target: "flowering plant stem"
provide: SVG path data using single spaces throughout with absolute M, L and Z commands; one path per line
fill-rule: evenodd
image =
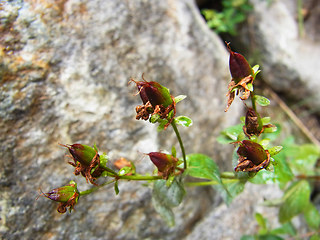
M 204 186 L 214 185 L 218 185 L 222 183 L 214 180 L 213 181 L 195 182 L 186 182 L 185 185 L 189 187 Z M 233 172 L 223 172 L 220 174 L 220 178 L 223 179 L 223 183 L 232 182 L 234 182 L 236 179 L 238 182 L 239 178 L 237 178 Z
M 174 119 L 171 123 L 171 125 L 175 133 L 179 143 L 181 150 L 183 158 L 184 165 L 184 169 L 188 169 L 187 168 L 186 156 L 184 147 L 180 134 L 176 125 L 175 121 Z
M 91 193 L 96 191 L 103 187 L 116 181 L 116 179 L 113 179 L 113 180 L 106 182 L 98 186 L 93 187 L 87 190 L 83 191 L 80 192 L 80 196 L 91 194 Z
M 109 181 L 106 182 L 100 185 L 93 187 L 90 189 L 80 192 L 80 196 L 86 195 L 96 191 L 105 186 L 115 182 L 119 180 L 119 179 L 128 180 L 142 181 L 153 180 L 158 180 L 163 178 L 160 176 L 140 176 L 135 175 L 129 176 L 131 175 L 118 176 L 117 174 L 113 180 Z

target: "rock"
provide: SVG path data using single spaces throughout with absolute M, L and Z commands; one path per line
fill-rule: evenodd
M 107 152 L 111 162 L 122 156 L 134 161 L 140 173 L 152 172 L 153 166 L 142 153 L 166 149 L 170 151 L 173 144 L 180 150 L 171 130 L 157 134 L 156 127 L 146 122 L 135 121 L 134 109 L 140 102 L 133 84 L 128 86 L 129 77 L 140 79 L 143 72 L 147 80 L 158 81 L 169 88 L 174 96 L 184 94 L 189 97 L 178 105 L 178 112 L 194 119 L 194 126 L 187 129 L 181 128 L 181 133 L 186 143 L 187 153 L 202 152 L 214 157 L 223 168 L 231 166 L 230 155 L 232 146 L 222 147 L 214 141 L 222 129 L 238 121 L 241 108 L 235 105 L 225 114 L 227 85 L 230 79 L 228 68 L 228 55 L 224 45 L 219 38 L 208 29 L 192 0 L 148 2 L 144 0 L 124 1 L 88 1 L 66 0 L 26 1 L 15 0 L 1 3 L 1 62 L 0 66 L 1 84 L 0 102 L 1 130 L 0 194 L 1 204 L 1 221 L 0 232 L 4 239 L 176 239 L 187 232 L 189 228 L 204 215 L 214 200 L 204 189 L 191 189 L 181 207 L 176 209 L 176 227 L 170 229 L 154 210 L 151 204 L 151 191 L 140 183 L 120 182 L 120 194 L 116 196 L 111 186 L 90 195 L 80 198 L 73 213 L 61 215 L 56 212 L 56 204 L 44 198 L 37 199 L 39 187 L 45 192 L 67 184 L 75 179 L 81 191 L 89 188 L 84 179 L 73 175 L 74 168 L 67 164 L 66 150 L 57 144 L 81 143 L 91 145 L 96 144 L 101 152 Z
M 261 213 L 268 221 L 268 222 L 273 228 L 280 227 L 280 224 L 277 219 L 278 209 L 265 206 L 262 205 L 264 201 L 282 197 L 282 191 L 273 185 L 254 185 L 250 183 L 247 183 L 244 191 L 228 206 L 226 204 L 222 204 L 213 211 L 212 211 L 200 221 L 198 223 L 191 234 L 187 236 L 186 240 L 199 239 L 224 239 L 228 240 L 237 239 L 244 235 L 254 235 L 259 227 L 255 219 L 255 213 Z M 263 186 L 263 191 L 260 190 Z
M 314 1 L 304 1 L 304 8 L 309 15 L 305 20 L 305 34 L 299 34 L 299 30 L 296 1 L 273 1 L 269 4 L 268 1 L 251 0 L 254 7 L 253 13 L 249 16 L 248 24 L 240 32 L 239 36 L 243 44 L 248 48 L 252 49 L 252 45 L 259 55 L 263 78 L 268 83 L 276 90 L 280 92 L 287 97 L 293 99 L 297 102 L 303 100 L 307 105 L 313 109 L 319 109 L 320 105 L 320 97 L 317 90 L 320 86 L 320 76 L 314 70 L 319 68 L 318 56 L 320 55 L 319 32 L 319 25 L 316 20 L 320 17 L 319 5 Z

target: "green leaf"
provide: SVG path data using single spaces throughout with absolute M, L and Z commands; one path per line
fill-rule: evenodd
M 318 230 L 320 227 L 320 214 L 317 208 L 310 202 L 305 208 L 304 211 L 304 217 L 309 227 L 315 230 Z
M 254 98 L 257 104 L 259 104 L 261 106 L 268 106 L 270 104 L 270 100 L 264 97 L 259 95 L 255 95 Z
M 151 123 L 155 123 L 160 119 L 160 115 L 158 114 L 155 114 L 151 115 L 151 116 L 149 120 Z
M 261 118 L 261 121 L 262 125 L 266 125 L 270 123 L 271 119 L 270 117 L 263 117 L 265 118 Z
M 178 206 L 182 201 L 185 195 L 185 191 L 182 183 L 179 178 L 175 178 L 170 186 L 168 188 L 166 181 L 164 180 L 158 180 L 154 182 L 154 185 L 152 195 L 152 202 L 156 211 L 159 213 L 162 218 L 166 221 L 169 226 L 174 226 L 174 215 L 172 209 L 174 207 Z
M 248 91 L 249 89 L 252 93 L 253 89 L 253 84 L 252 83 L 248 83 L 247 85 Z
M 131 173 L 132 168 L 127 166 L 122 168 L 121 168 L 118 173 L 120 175 L 118 176 L 123 176 L 129 173 L 130 171 Z
M 187 96 L 185 95 L 180 95 L 176 97 L 175 96 L 174 100 L 176 104 L 181 101 L 185 99 Z
M 114 189 L 117 196 L 119 193 L 118 181 L 117 180 L 114 184 Z
M 270 139 L 266 138 L 264 139 L 263 139 L 259 142 L 260 146 L 261 144 L 263 148 L 266 149 L 268 146 L 270 142 Z
M 241 236 L 240 240 L 255 240 L 257 239 L 253 236 L 248 235 L 244 235 L 242 236 Z
M 282 146 L 277 146 L 273 147 L 269 149 L 268 150 L 270 154 L 271 157 L 279 153 L 280 153 L 283 148 Z
M 187 127 L 191 126 L 193 124 L 192 120 L 188 117 L 184 116 L 179 116 L 175 118 L 175 120 L 176 124 L 181 125 Z
M 219 192 L 223 199 L 226 204 L 229 205 L 235 197 L 243 191 L 246 181 L 241 180 L 237 179 L 227 179 L 222 181 L 223 183 L 223 185 L 213 185 L 213 188 L 217 190 Z
M 168 120 L 164 119 L 158 119 L 159 124 L 157 128 L 158 133 L 159 132 L 163 130 L 164 130 L 165 125 L 168 123 Z
M 224 131 L 221 132 L 219 137 L 217 139 L 218 142 L 223 144 L 230 143 L 240 140 L 238 138 L 241 133 L 243 133 L 243 124 L 240 124 L 226 128 Z
M 276 180 L 280 183 L 286 183 L 294 178 L 294 174 L 292 173 L 291 169 L 286 161 L 285 156 L 282 152 L 280 152 L 275 159 L 274 165 L 274 169 Z
M 257 184 L 269 184 L 274 183 L 275 179 L 275 173 L 264 169 L 262 170 L 260 170 L 256 175 L 256 176 L 248 180 L 252 183 Z
M 102 166 L 106 166 L 108 161 L 108 156 L 104 153 L 102 154 L 100 154 L 100 165 Z
M 175 224 L 175 219 L 174 214 L 171 208 L 165 205 L 163 205 L 161 201 L 156 197 L 152 197 L 152 203 L 156 211 L 168 225 L 168 226 L 173 227 Z
M 175 207 L 179 205 L 182 201 L 185 195 L 185 190 L 183 185 L 181 181 L 176 178 L 175 179 L 170 186 L 171 187 L 167 187 L 166 182 L 165 180 L 158 180 L 154 182 L 153 195 L 155 197 L 164 205 L 168 206 L 169 207 Z
M 259 69 L 259 65 L 256 65 L 252 67 L 252 69 L 255 75 Z
M 311 236 L 309 240 L 320 240 L 320 234 L 315 234 Z
M 217 182 L 221 183 L 220 174 L 219 168 L 218 167 L 216 163 L 209 157 L 203 154 L 198 154 L 194 153 L 196 154 L 190 154 L 186 156 L 187 164 L 187 168 L 186 173 L 191 176 L 193 177 L 206 179 L 213 180 L 217 181 Z
M 255 218 L 257 222 L 261 229 L 259 231 L 260 234 L 263 234 L 267 233 L 267 220 L 261 215 L 263 214 L 257 213 L 255 214 Z
M 320 152 L 318 147 L 314 145 L 310 144 L 305 144 L 300 146 L 294 145 L 292 147 L 296 148 L 297 152 L 291 152 L 294 153 L 289 155 L 293 157 L 289 163 L 295 173 L 300 174 L 309 175 L 313 175 L 314 173 L 315 164 L 320 156 Z
M 171 151 L 171 155 L 174 157 L 176 157 L 176 150 L 175 146 L 172 146 Z
M 284 202 L 283 203 L 280 207 L 279 214 L 279 219 L 281 223 L 282 223 L 286 222 L 290 220 L 295 216 L 303 212 L 307 204 L 309 204 L 309 200 L 311 191 L 308 181 L 302 180 L 292 184 L 286 191 L 283 197 Z
M 296 230 L 294 226 L 291 222 L 289 222 L 282 224 L 280 227 L 273 229 L 270 231 L 270 234 L 277 234 L 281 235 L 286 234 L 293 236 L 296 236 Z
M 260 240 L 283 240 L 285 239 L 276 235 L 271 234 L 267 234 L 265 235 L 259 235 L 257 239 Z

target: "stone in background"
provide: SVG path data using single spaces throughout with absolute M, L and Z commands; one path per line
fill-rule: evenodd
M 320 104 L 320 96 L 318 92 L 320 85 L 320 77 L 316 70 L 320 68 L 319 60 L 320 52 L 320 27 L 319 23 L 320 15 L 320 7 L 319 0 L 311 0 L 303 1 L 303 8 L 306 14 L 304 25 L 305 30 L 303 35 L 299 34 L 298 18 L 297 1 L 285 0 L 266 1 L 254 0 L 250 0 L 254 7 L 253 11 L 248 17 L 248 24 L 244 25 L 239 34 L 239 38 L 247 49 L 255 49 L 258 53 L 261 67 L 264 80 L 272 86 L 272 88 L 279 92 L 284 96 L 291 98 L 298 102 L 300 101 L 310 107 L 312 112 L 319 114 Z
M 191 189 L 182 206 L 176 209 L 176 227 L 170 228 L 162 221 L 151 205 L 151 193 L 149 188 L 142 187 L 140 183 L 120 182 L 120 194 L 116 197 L 111 186 L 94 194 L 81 198 L 73 213 L 61 215 L 56 212 L 57 205 L 44 198 L 36 199 L 39 186 L 45 191 L 67 184 L 71 180 L 76 180 L 81 191 L 89 187 L 84 179 L 73 175 L 73 168 L 67 164 L 66 150 L 61 148 L 58 143 L 80 143 L 92 145 L 96 143 L 100 150 L 107 152 L 112 161 L 119 157 L 125 157 L 135 161 L 139 173 L 152 172 L 153 166 L 141 153 L 163 149 L 170 150 L 172 144 L 179 147 L 170 130 L 160 134 L 156 134 L 156 127 L 144 122 L 134 120 L 134 107 L 141 103 L 134 86 L 128 86 L 129 77 L 140 78 L 144 71 L 146 80 L 158 81 L 169 88 L 174 96 L 185 94 L 189 97 L 178 105 L 178 112 L 193 118 L 194 126 L 188 129 L 181 129 L 188 153 L 201 152 L 214 157 L 222 168 L 230 169 L 230 155 L 232 146 L 222 147 L 216 143 L 215 139 L 221 130 L 237 121 L 241 109 L 235 105 L 225 114 L 227 84 L 230 79 L 228 68 L 228 54 L 222 41 L 207 28 L 192 0 L 170 1 L 119 0 L 115 1 L 96 0 L 92 1 L 67 0 L 25 1 L 15 0 L 1 3 L 1 33 L 0 37 L 1 51 L 0 136 L 1 148 L 0 177 L 1 221 L 0 232 L 4 239 L 159 239 L 179 239 L 192 231 L 192 227 L 219 202 L 212 197 L 212 192 L 202 188 Z

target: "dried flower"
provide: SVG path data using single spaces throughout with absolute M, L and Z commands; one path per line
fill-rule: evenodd
M 143 104 L 136 107 L 136 114 L 137 112 L 136 118 L 137 120 L 141 119 L 146 120 L 150 119 L 150 115 L 158 115 L 160 119 L 166 119 L 168 122 L 165 127 L 165 128 L 173 121 L 176 111 L 175 102 L 173 96 L 171 96 L 169 90 L 163 86 L 156 82 L 151 81 L 151 82 L 146 81 L 142 75 L 143 81 L 137 81 L 133 79 L 130 79 L 130 82 L 135 82 L 138 89 L 138 92 L 142 100 Z M 173 111 L 173 115 L 168 114 Z
M 77 144 L 67 145 L 59 144 L 62 146 L 68 148 L 69 151 L 74 162 L 69 162 L 69 164 L 75 167 L 74 175 L 78 175 L 81 173 L 86 179 L 86 180 L 95 185 L 94 180 L 95 182 L 96 178 L 100 177 L 104 169 L 100 168 L 100 157 L 97 151 L 97 149 L 91 147 L 83 144 Z
M 80 194 L 77 188 L 77 184 L 73 181 L 72 182 L 71 180 L 69 185 L 54 189 L 48 192 L 49 193 L 43 193 L 42 190 L 40 195 L 41 195 L 47 198 L 60 203 L 58 206 L 57 211 L 60 213 L 65 213 L 68 207 L 70 212 L 78 201 Z
M 236 143 L 239 143 L 240 145 L 237 151 L 237 153 L 239 156 L 238 164 L 235 169 L 235 171 L 256 172 L 268 166 L 270 162 L 270 155 L 268 151 L 269 150 L 264 150 L 262 146 L 259 144 L 249 140 L 245 140 Z
M 230 47 L 230 43 L 226 43 L 230 54 L 229 63 L 229 67 L 232 78 L 232 79 L 228 86 L 228 94 L 227 92 L 228 100 L 227 107 L 225 111 L 227 111 L 232 103 L 235 97 L 235 95 L 239 93 L 239 92 L 243 92 L 241 99 L 244 100 L 248 99 L 250 95 L 250 90 L 248 86 L 248 84 L 252 84 L 254 79 L 253 76 L 253 71 L 250 65 L 246 59 L 240 54 L 232 51 Z
M 157 167 L 159 176 L 163 176 L 164 179 L 167 179 L 171 174 L 175 174 L 175 170 L 178 169 L 180 172 L 180 174 L 183 170 L 177 167 L 178 161 L 179 160 L 171 155 L 159 152 L 151 152 L 147 154 L 150 158 L 150 159 L 156 167 Z
M 243 127 L 243 130 L 246 136 L 249 138 L 254 135 L 258 136 L 267 128 L 275 127 L 275 126 L 271 124 L 263 125 L 263 127 L 261 122 L 259 122 L 259 118 L 256 112 L 252 108 L 248 108 L 246 115 L 245 124 Z

